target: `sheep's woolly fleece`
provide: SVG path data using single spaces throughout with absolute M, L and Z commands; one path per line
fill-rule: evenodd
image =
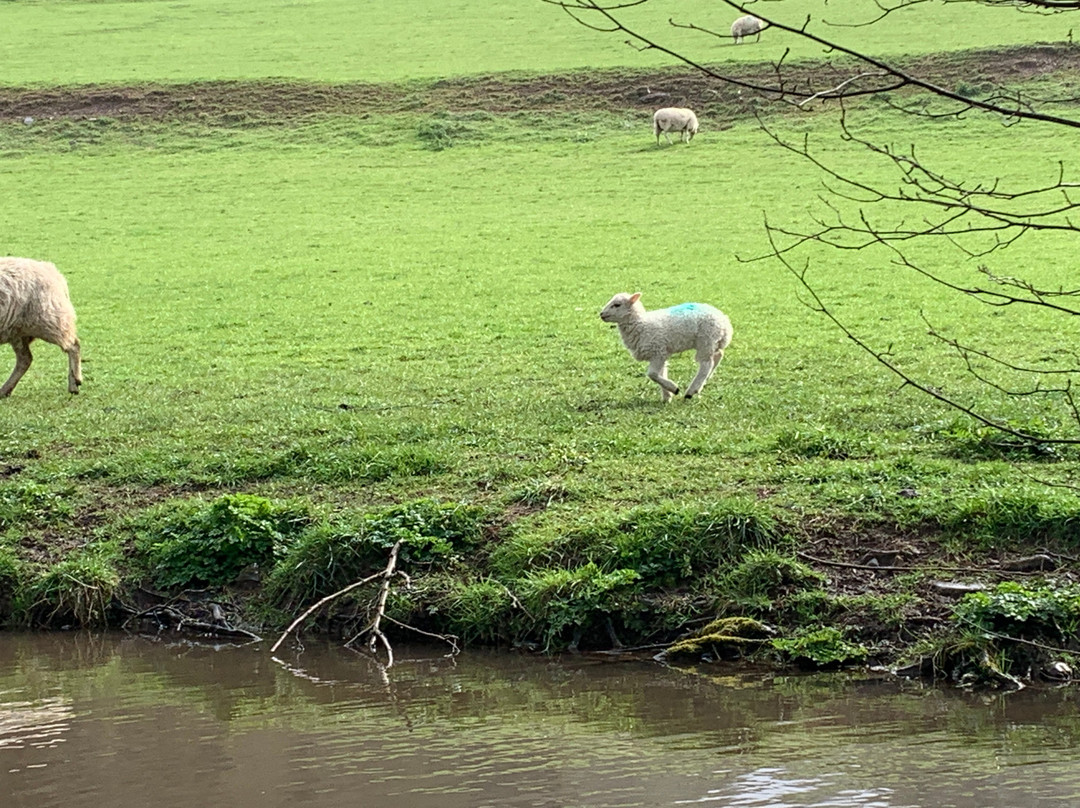
M 53 264 L 25 258 L 1 257 L 0 262 L 0 343 L 10 343 L 16 355 L 16 366 L 7 380 L 0 388 L 0 398 L 9 396 L 33 361 L 29 345 L 36 338 L 59 346 L 67 355 L 69 362 L 68 390 L 76 394 L 82 382 L 80 345 L 76 332 L 76 313 L 71 303 L 66 280 Z

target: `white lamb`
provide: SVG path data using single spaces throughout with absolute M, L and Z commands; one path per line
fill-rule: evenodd
M 700 369 L 684 395 L 688 399 L 699 393 L 723 357 L 724 349 L 730 344 L 733 332 L 729 318 L 714 306 L 698 303 L 686 303 L 664 309 L 646 311 L 640 301 L 641 293 L 618 293 L 608 302 L 600 314 L 602 321 L 617 324 L 623 342 L 635 360 L 649 362 L 648 378 L 660 385 L 662 399 L 666 404 L 680 388 L 667 377 L 667 362 L 672 355 L 693 349 Z
M 757 34 L 756 41 L 760 41 L 760 34 L 764 26 L 760 19 L 752 15 L 746 15 L 735 20 L 731 27 L 731 35 L 734 40 L 734 44 L 740 44 L 745 36 Z
M 0 389 L 0 398 L 9 396 L 32 362 L 30 343 L 38 338 L 59 346 L 67 355 L 69 364 L 68 387 L 70 393 L 77 393 L 82 382 L 80 346 L 75 327 L 76 314 L 70 300 L 66 280 L 53 264 L 24 258 L 0 257 L 0 343 L 11 343 L 16 355 L 16 365 L 10 376 Z
M 699 123 L 695 113 L 687 108 L 677 108 L 671 107 L 657 110 L 653 117 L 653 129 L 658 147 L 661 133 L 667 138 L 669 145 L 672 143 L 669 132 L 676 131 L 681 133 L 680 138 L 682 142 L 689 143 L 699 130 Z

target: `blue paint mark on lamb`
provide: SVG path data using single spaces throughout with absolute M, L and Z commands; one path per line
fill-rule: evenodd
M 670 315 L 678 317 L 689 316 L 695 316 L 702 310 L 702 305 L 695 303 L 685 303 L 670 307 L 667 310 Z

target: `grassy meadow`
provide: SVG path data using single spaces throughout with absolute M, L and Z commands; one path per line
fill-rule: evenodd
M 625 34 L 605 35 L 574 23 L 561 9 L 538 0 L 443 0 L 372 0 L 359 4 L 345 0 L 132 0 L 117 2 L 86 0 L 5 0 L 0 52 L 4 54 L 3 83 L 40 85 L 285 77 L 316 81 L 398 81 L 512 71 L 553 72 L 575 69 L 671 64 L 671 58 L 658 52 L 641 53 L 625 45 Z M 1066 15 L 1017 14 L 1011 9 L 940 3 L 918 4 L 891 15 L 888 25 L 844 27 L 874 19 L 881 9 L 866 0 L 789 0 L 760 12 L 797 27 L 811 14 L 820 33 L 880 54 L 914 54 L 1068 39 L 1070 24 Z M 652 35 L 657 46 L 690 51 L 701 61 L 769 62 L 791 47 L 791 58 L 826 58 L 823 48 L 777 31 L 755 48 L 735 47 L 703 33 L 669 26 L 668 19 L 726 33 L 739 12 L 714 0 L 652 0 L 622 13 L 627 26 Z
M 777 148 L 753 120 L 702 113 L 702 131 L 690 146 L 655 147 L 646 111 L 416 110 L 389 114 L 282 113 L 259 121 L 78 116 L 0 119 L 1 253 L 53 260 L 67 276 L 79 317 L 86 381 L 79 397 L 67 396 L 62 355 L 54 346 L 35 344 L 35 364 L 0 410 L 0 558 L 23 583 L 76 556 L 124 566 L 157 517 L 236 492 L 296 504 L 322 525 L 418 499 L 480 508 L 492 546 L 447 589 L 456 629 L 501 598 L 497 587 L 537 593 L 532 612 L 588 591 L 609 618 L 635 580 L 690 593 L 672 613 L 695 617 L 720 565 L 742 552 L 711 550 L 716 524 L 753 525 L 753 546 L 794 548 L 799 536 L 841 535 L 859 524 L 934 535 L 955 553 L 1073 540 L 1074 495 L 1045 483 L 1070 481 L 1077 467 L 1074 453 L 1001 455 L 978 425 L 901 384 L 801 301 L 795 277 L 768 259 L 763 221 L 801 226 L 821 207 L 822 176 L 807 162 Z M 582 27 L 546 4 L 432 3 L 252 2 L 41 2 L 5 2 L 0 37 L 7 85 L 35 86 L 279 77 L 320 82 L 412 82 L 394 91 L 423 93 L 423 80 L 507 71 L 542 74 L 587 67 L 649 67 L 658 61 Z M 944 348 L 927 343 L 924 317 L 950 334 L 1008 354 L 1022 338 L 1025 356 L 1057 356 L 1076 340 L 1075 326 L 1035 312 L 990 310 L 896 268 L 888 251 L 809 251 L 810 276 L 822 295 L 858 333 L 898 354 L 905 367 L 975 403 L 989 395 Z M 730 315 L 736 338 L 701 397 L 668 405 L 597 313 L 617 291 L 640 291 L 650 309 L 694 299 L 714 303 Z M 1054 172 L 1071 144 L 1054 130 L 984 120 L 910 120 L 868 102 L 856 111 L 864 133 L 903 145 L 915 141 L 936 166 L 1015 186 Z M 1059 19 L 955 4 L 932 13 L 990 20 L 964 33 L 903 22 L 872 42 L 887 54 L 1061 39 Z M 1065 237 L 1035 239 L 988 259 L 996 272 L 1068 286 L 1073 244 Z M 830 114 L 776 115 L 769 121 L 788 138 L 807 136 L 838 164 L 879 182 L 892 170 L 839 140 Z M 605 547 L 636 530 L 678 562 L 660 578 L 604 565 Z M 1015 423 L 1052 428 L 1063 413 L 1026 399 L 992 404 Z M 943 243 L 918 253 L 972 283 L 978 265 Z M 593 619 L 559 612 L 542 635 L 550 647 Z M 717 49 L 712 58 L 769 59 L 776 44 Z M 671 377 L 685 386 L 695 367 L 687 354 L 672 360 Z M 694 3 L 656 3 L 658 18 L 705 10 Z M 277 602 L 294 609 L 319 587 L 306 583 Z M 657 625 L 642 617 L 619 628 L 645 635 Z M 471 633 L 480 639 L 507 639 L 492 623 Z M 42 62 L 29 43 L 47 43 L 55 57 Z

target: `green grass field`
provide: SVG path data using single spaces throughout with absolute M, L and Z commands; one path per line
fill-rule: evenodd
M 461 494 L 482 477 L 507 473 L 514 481 L 563 473 L 591 487 L 603 503 L 648 501 L 661 489 L 678 496 L 739 487 L 731 477 L 771 475 L 778 436 L 794 429 L 823 429 L 888 454 L 934 443 L 934 429 L 955 417 L 917 394 L 895 393 L 896 384 L 796 300 L 794 280 L 769 262 L 739 263 L 765 249 L 761 215 L 797 221 L 804 208 L 791 187 L 814 193 L 817 180 L 807 166 L 773 151 L 751 123 L 700 136 L 690 148 L 655 149 L 645 121 L 628 119 L 582 125 L 581 120 L 547 122 L 547 140 L 533 140 L 535 122 L 498 130 L 489 120 L 468 121 L 478 140 L 434 152 L 417 145 L 414 120 L 406 137 L 387 132 L 385 145 L 360 122 L 336 121 L 281 131 L 220 133 L 203 140 L 142 131 L 143 145 L 107 143 L 5 161 L 7 178 L 35 194 L 7 217 L 7 252 L 47 257 L 66 270 L 80 314 L 88 380 L 83 396 L 67 399 L 59 351 L 41 344 L 33 370 L 0 412 L 9 456 L 37 447 L 45 465 L 153 483 L 244 482 L 243 464 L 301 447 L 314 452 L 399 452 L 403 442 L 437 458 L 448 468 L 444 480 L 412 481 Z M 736 325 L 735 345 L 702 400 L 662 408 L 655 388 L 596 314 L 611 293 L 641 289 L 652 307 L 700 298 L 724 307 Z M 817 271 L 826 292 L 866 330 L 885 320 L 899 345 L 920 340 L 919 310 L 958 321 L 992 315 L 973 306 L 954 319 L 952 301 L 872 257 L 828 254 Z M 769 163 L 771 169 L 746 180 L 721 165 Z M 984 142 L 992 171 L 994 137 L 1015 135 L 986 129 Z M 681 356 L 673 372 L 686 383 L 693 362 Z M 991 335 L 996 345 L 1009 346 L 1008 334 Z
M 49 546 L 78 547 L 121 534 L 126 519 L 161 499 L 249 491 L 273 498 L 300 498 L 325 514 L 424 497 L 535 511 L 515 524 L 516 542 L 547 541 L 635 508 L 708 509 L 720 501 L 762 502 L 789 525 L 826 518 L 914 526 L 990 511 L 1012 497 L 1035 510 L 1020 519 L 1072 508 L 1070 495 L 1039 480 L 1069 481 L 1076 456 L 1062 449 L 1049 461 L 995 457 L 976 425 L 899 382 L 799 301 L 796 280 L 774 261 L 744 260 L 767 252 L 763 222 L 804 223 L 816 208 L 822 178 L 808 163 L 776 148 L 752 120 L 702 116 L 702 134 L 691 145 L 656 148 L 646 112 L 425 112 L 406 110 L 391 115 L 302 114 L 259 121 L 42 118 L 0 120 L 0 179 L 5 187 L 1 253 L 55 261 L 68 278 L 78 311 L 86 374 L 82 395 L 69 398 L 58 349 L 36 344 L 36 363 L 10 399 L 0 402 L 0 540 L 17 556 L 49 558 Z M 478 0 L 439 3 L 4 3 L 5 80 L 10 86 L 276 77 L 332 82 L 655 64 L 540 3 L 505 3 L 505 16 Z M 1023 356 L 1053 356 L 1076 342 L 1075 326 L 1034 312 L 994 311 L 948 293 L 889 264 L 889 253 L 819 251 L 813 254 L 811 278 L 833 307 L 880 348 L 892 345 L 906 367 L 972 401 L 983 401 L 985 389 L 942 349 L 926 342 L 924 316 L 956 337 Z M 724 308 L 734 322 L 735 340 L 722 366 L 698 400 L 661 406 L 658 391 L 597 312 L 618 291 L 642 291 L 649 308 L 697 299 Z M 1037 176 L 1051 178 L 1071 145 L 1060 133 L 993 121 L 911 121 L 866 104 L 859 111 L 863 132 L 901 144 L 922 143 L 922 156 L 942 168 L 1017 185 Z M 1061 37 L 1057 18 L 986 23 L 964 36 L 916 26 L 882 34 L 881 50 L 913 53 Z M 1068 238 L 1032 239 L 989 260 L 999 272 L 1068 286 L 1074 249 Z M 888 170 L 838 142 L 831 115 L 779 115 L 771 120 L 789 137 L 806 133 L 838 163 L 878 181 Z M 1069 415 L 1027 400 L 994 403 L 1014 422 L 1048 427 Z M 977 262 L 964 261 L 947 244 L 922 249 L 956 279 L 975 279 Z M 952 6 L 934 12 L 1017 20 L 1005 10 Z M 769 59 L 767 39 L 723 58 Z M 689 356 L 674 359 L 671 377 L 685 385 L 693 375 Z M 48 43 L 58 54 L 43 64 L 29 43 Z
M 4 54 L 3 83 L 40 85 L 101 82 L 170 81 L 288 77 L 319 81 L 389 81 L 511 71 L 550 72 L 587 67 L 670 65 L 671 58 L 658 53 L 642 54 L 624 44 L 626 35 L 604 35 L 575 24 L 562 10 L 538 0 L 443 0 L 373 0 L 359 4 L 345 0 L 221 0 L 98 2 L 81 0 L 5 0 L 0 52 Z M 881 12 L 867 0 L 789 0 L 761 12 L 798 26 L 810 13 L 824 34 L 886 54 L 912 54 L 1049 41 L 1062 43 L 1069 35 L 1068 17 L 1018 14 L 1009 9 L 937 3 L 914 6 L 892 16 L 888 25 L 848 29 L 835 24 L 869 21 Z M 657 44 L 677 50 L 692 49 L 703 61 L 771 61 L 790 46 L 794 58 L 824 58 L 821 47 L 779 33 L 752 47 L 733 47 L 702 34 L 669 26 L 668 19 L 726 32 L 738 13 L 711 0 L 653 0 L 625 13 L 627 24 L 656 34 Z

